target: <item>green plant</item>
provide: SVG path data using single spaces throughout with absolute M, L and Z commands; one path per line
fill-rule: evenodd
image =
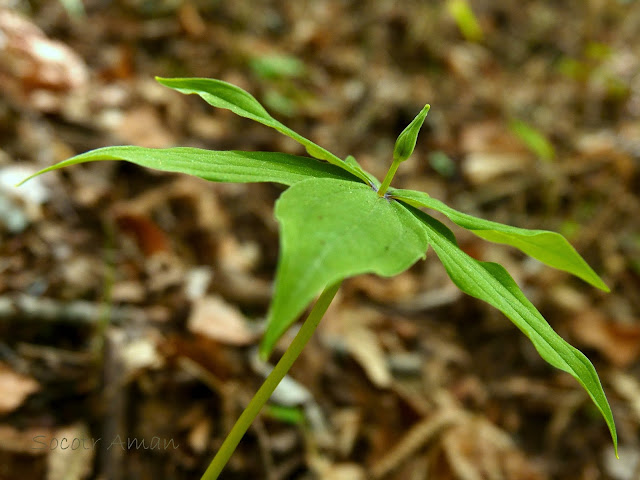
M 387 277 L 399 274 L 424 257 L 429 246 L 433 248 L 454 283 L 464 292 L 489 303 L 501 311 L 530 339 L 541 356 L 551 365 L 572 375 L 586 390 L 606 421 L 617 452 L 617 438 L 613 416 L 594 367 L 584 355 L 557 335 L 500 264 L 474 260 L 459 248 L 452 232 L 443 224 L 420 209 L 425 208 L 439 211 L 456 224 L 489 241 L 512 246 L 548 265 L 572 274 L 607 292 L 607 287 L 561 234 L 542 230 L 527 230 L 477 218 L 457 211 L 423 192 L 388 188 L 399 165 L 413 153 L 419 131 L 429 110 L 428 104 L 399 136 L 393 154 L 393 163 L 382 184 L 366 171 L 350 156 L 343 160 L 288 128 L 269 115 L 254 97 L 236 86 L 214 79 L 158 79 L 159 83 L 185 94 L 197 94 L 213 106 L 228 109 L 239 115 L 269 126 L 299 142 L 313 158 L 266 152 L 214 151 L 191 148 L 152 149 L 132 146 L 105 147 L 79 155 L 45 169 L 33 175 L 80 163 L 102 160 L 123 160 L 159 170 L 184 173 L 219 182 L 275 182 L 288 186 L 276 203 L 275 214 L 281 226 L 281 250 L 267 326 L 260 350 L 263 358 L 267 358 L 275 343 L 320 292 L 320 296 L 292 343 L 239 419 L 202 478 L 216 478 L 251 423 L 308 341 L 337 291 L 343 279 L 367 272 Z

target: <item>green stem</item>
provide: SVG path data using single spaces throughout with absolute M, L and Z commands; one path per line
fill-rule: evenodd
M 401 162 L 398 162 L 394 160 L 385 177 L 378 191 L 378 196 L 383 197 L 387 190 Z
M 313 334 L 339 288 L 341 281 L 327 287 L 321 294 L 310 313 L 292 342 L 260 388 L 256 393 L 235 424 L 207 469 L 200 480 L 216 480 L 249 427 L 280 382 L 287 373 Z

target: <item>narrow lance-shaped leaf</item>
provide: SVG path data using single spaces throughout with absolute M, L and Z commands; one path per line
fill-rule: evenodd
M 373 273 L 383 276 L 393 276 L 408 268 L 426 253 L 428 245 L 424 229 L 418 220 L 403 205 L 378 196 L 371 187 L 361 183 L 327 179 L 309 179 L 296 184 L 283 193 L 276 204 L 275 214 L 281 226 L 281 247 L 274 294 L 268 320 L 268 324 L 261 348 L 261 355 L 266 356 L 278 339 L 323 288 L 341 279 L 364 273 Z
M 419 132 L 430 109 L 430 105 L 427 104 L 408 126 L 404 129 L 398 137 L 395 144 L 393 154 L 393 162 L 403 162 L 409 158 L 414 151 L 418 135 Z
M 585 389 L 603 416 L 608 426 L 617 453 L 617 434 L 612 412 L 595 369 L 591 363 L 581 352 L 570 345 L 556 333 L 532 304 L 528 300 L 508 273 L 500 264 L 477 261 L 462 251 L 458 246 L 452 232 L 440 222 L 421 211 L 413 210 L 415 214 L 423 223 L 430 244 L 440 259 L 453 282 L 465 293 L 487 302 L 501 311 L 531 340 L 541 357 L 555 367 L 572 375 Z
M 197 94 L 208 103 L 215 107 L 228 109 L 240 116 L 251 119 L 272 128 L 302 144 L 310 155 L 317 159 L 324 160 L 345 170 L 365 182 L 369 181 L 363 171 L 352 164 L 345 162 L 335 155 L 287 127 L 272 117 L 252 95 L 239 87 L 217 79 L 197 78 L 164 78 L 156 77 L 157 81 L 163 85 L 185 94 Z
M 517 248 L 526 254 L 552 267 L 572 274 L 592 285 L 604 291 L 609 291 L 608 287 L 564 237 L 557 233 L 544 230 L 530 230 L 506 225 L 465 214 L 454 209 L 422 192 L 400 189 L 391 191 L 390 196 L 415 207 L 425 207 L 441 212 L 458 225 L 469 230 L 479 237 L 492 242 L 509 245 Z
M 272 182 L 288 185 L 310 178 L 332 178 L 359 182 L 359 180 L 338 167 L 309 158 L 274 152 L 215 151 L 185 147 L 162 149 L 156 149 L 132 146 L 116 146 L 96 149 L 71 158 L 42 170 L 22 181 L 21 184 L 33 177 L 49 171 L 81 163 L 108 160 L 124 160 L 141 166 L 163 171 L 184 173 L 215 182 L 233 182 L 237 183 L 260 182 Z

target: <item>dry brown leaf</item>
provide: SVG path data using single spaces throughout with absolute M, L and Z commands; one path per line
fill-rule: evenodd
M 489 121 L 468 125 L 462 130 L 460 141 L 462 150 L 466 153 L 462 166 L 462 171 L 465 177 L 473 184 L 485 184 L 502 176 L 525 171 L 531 168 L 533 158 L 523 147 L 522 143 L 501 123 Z
M 62 93 L 79 89 L 87 84 L 89 76 L 87 67 L 82 59 L 66 45 L 50 39 L 35 25 L 28 19 L 10 9 L 0 8 L 0 34 L 2 38 L 0 45 L 0 83 L 5 91 L 17 99 L 37 108 L 47 111 L 54 111 L 60 108 L 61 104 L 56 98 Z M 47 97 L 43 102 L 43 93 Z
M 350 281 L 350 287 L 359 289 L 363 291 L 372 299 L 383 303 L 400 303 L 415 296 L 419 288 L 419 282 L 410 272 L 405 272 L 392 278 L 384 278 L 373 275 L 361 275 L 354 278 Z
M 381 314 L 374 310 L 367 308 L 359 307 L 357 308 L 344 308 L 335 315 L 327 315 L 322 327 L 322 333 L 326 336 L 329 343 L 333 342 L 345 347 L 362 368 L 371 382 L 379 388 L 387 388 L 391 385 L 392 377 L 386 354 L 378 337 L 371 328 L 375 324 L 379 323 L 382 318 Z
M 491 58 L 490 53 L 480 45 L 468 44 L 463 44 L 450 49 L 446 55 L 446 61 L 449 67 L 454 74 L 466 80 L 472 80 L 477 77 L 479 71 L 487 68 Z
M 152 148 L 163 148 L 172 146 L 176 143 L 176 139 L 164 125 L 160 119 L 157 110 L 147 105 L 127 111 L 120 120 L 115 128 L 115 132 L 125 143 Z
M 629 409 L 636 422 L 640 422 L 640 381 L 635 376 L 624 373 L 620 371 L 613 371 L 610 377 L 610 382 L 612 386 L 621 397 L 626 400 Z
M 622 368 L 628 366 L 640 358 L 640 324 L 622 324 L 608 320 L 603 314 L 595 310 L 586 310 L 573 317 L 570 325 L 574 336 L 587 346 L 594 347 L 609 359 L 615 365 Z
M 240 243 L 233 235 L 225 235 L 220 241 L 218 249 L 218 255 L 220 266 L 226 271 L 230 271 L 246 273 L 252 270 L 260 260 L 261 253 L 259 246 L 256 242 L 248 242 Z
M 367 375 L 372 384 L 379 388 L 387 388 L 391 385 L 392 377 L 385 353 L 376 334 L 370 329 L 364 326 L 353 325 L 355 326 L 346 329 L 344 340 L 350 353 L 363 369 Z
M 453 425 L 461 421 L 465 418 L 464 412 L 456 410 L 441 410 L 425 418 L 413 426 L 391 450 L 381 458 L 377 460 L 371 469 L 371 478 L 378 479 L 384 477 L 404 463 L 413 455 L 430 441 L 441 434 Z
M 115 214 L 115 219 L 120 229 L 133 236 L 144 255 L 148 257 L 160 252 L 166 252 L 170 251 L 170 243 L 165 233 L 148 217 L 144 215 L 122 210 L 117 210 Z
M 122 348 L 120 354 L 123 367 L 127 375 L 133 375 L 142 369 L 151 368 L 158 368 L 162 366 L 164 361 L 157 349 L 157 342 L 154 338 L 158 336 L 154 331 L 149 330 L 147 335 L 141 338 L 126 343 Z
M 218 296 L 206 296 L 195 301 L 188 322 L 188 330 L 197 333 L 221 343 L 236 346 L 244 346 L 253 344 L 258 338 L 257 333 L 250 328 L 244 315 L 236 308 Z
M 442 443 L 450 467 L 459 480 L 480 480 L 489 479 L 512 480 L 542 480 L 546 477 L 533 466 L 513 443 L 508 435 L 481 417 L 465 417 L 465 421 L 461 422 L 444 432 Z
M 469 124 L 465 126 L 461 133 L 460 140 L 462 150 L 467 153 L 516 153 L 520 154 L 526 152 L 522 144 L 512 133 L 508 131 L 503 123 L 492 121 L 484 121 L 482 122 Z
M 487 183 L 501 176 L 520 172 L 523 173 L 530 168 L 531 164 L 530 159 L 526 154 L 504 153 L 495 153 L 475 152 L 467 155 L 464 160 L 462 167 L 463 173 L 470 182 L 477 185 Z
M 359 465 L 352 463 L 333 463 L 325 457 L 315 454 L 309 460 L 309 464 L 320 480 L 364 480 L 367 478 L 364 470 Z
M 211 436 L 212 426 L 211 420 L 208 418 L 202 418 L 189 432 L 187 439 L 189 445 L 195 452 L 200 454 L 204 453 L 208 445 Z
M 45 428 L 31 428 L 23 430 L 19 430 L 9 425 L 0 425 L 0 451 L 8 452 L 21 453 L 32 455 L 40 455 L 48 453 L 49 449 L 49 441 L 53 435 L 52 430 Z
M 115 303 L 126 303 L 130 304 L 135 303 L 140 303 L 144 301 L 146 297 L 146 292 L 142 282 L 131 280 L 126 280 L 114 283 L 111 292 L 111 300 Z
M 336 436 L 333 446 L 340 456 L 347 457 L 352 451 L 362 426 L 362 415 L 359 409 L 351 408 L 346 408 L 338 411 L 333 415 L 332 422 L 336 431 Z
M 199 37 L 205 34 L 207 30 L 207 26 L 196 7 L 190 2 L 184 2 L 178 11 L 178 17 L 181 25 L 188 35 L 195 37 Z
M 0 362 L 0 392 L 3 392 L 0 396 L 0 415 L 6 414 L 18 408 L 30 394 L 34 393 L 40 389 L 38 382 L 31 378 L 15 372 L 6 364 Z

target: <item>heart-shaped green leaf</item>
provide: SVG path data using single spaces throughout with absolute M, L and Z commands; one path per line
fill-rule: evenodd
M 405 270 L 426 254 L 428 244 L 424 228 L 411 212 L 400 203 L 379 197 L 371 187 L 360 183 L 318 178 L 299 182 L 284 192 L 276 204 L 275 214 L 281 225 L 281 240 L 280 257 L 276 278 L 274 295 L 269 315 L 268 325 L 261 348 L 262 355 L 268 354 L 277 340 L 324 287 L 341 279 L 368 272 L 384 276 L 393 276 Z
M 563 236 L 554 232 L 543 230 L 531 230 L 510 226 L 464 214 L 454 209 L 422 192 L 410 190 L 393 190 L 390 195 L 395 198 L 415 207 L 425 207 L 441 212 L 458 225 L 469 230 L 479 237 L 492 242 L 509 245 L 517 248 L 526 254 L 554 268 L 573 274 L 594 286 L 608 292 L 608 287 Z
M 253 96 L 244 90 L 236 86 L 220 80 L 203 78 L 165 78 L 155 77 L 159 83 L 185 94 L 197 94 L 212 106 L 231 110 L 238 115 L 255 121 L 272 128 L 302 144 L 311 157 L 323 160 L 340 167 L 367 183 L 368 179 L 363 171 L 352 164 L 345 162 L 335 155 L 294 131 L 290 129 L 272 117 Z
M 572 375 L 585 389 L 603 416 L 610 430 L 614 445 L 617 451 L 617 435 L 612 413 L 595 369 L 591 363 L 581 352 L 570 345 L 556 333 L 526 297 L 508 273 L 500 264 L 477 261 L 469 256 L 458 247 L 454 235 L 445 225 L 423 212 L 414 209 L 414 214 L 422 221 L 428 236 L 428 240 L 454 283 L 464 292 L 490 304 L 505 314 L 532 342 L 542 358 L 555 367 Z
M 238 183 L 259 182 L 272 182 L 288 185 L 310 178 L 332 178 L 360 182 L 357 178 L 337 167 L 309 158 L 274 152 L 213 151 L 187 147 L 179 147 L 164 149 L 156 149 L 132 146 L 117 146 L 96 149 L 71 158 L 42 170 L 22 181 L 21 184 L 33 177 L 49 171 L 80 163 L 105 160 L 124 160 L 141 166 L 163 171 L 184 173 L 215 182 L 234 182 Z

